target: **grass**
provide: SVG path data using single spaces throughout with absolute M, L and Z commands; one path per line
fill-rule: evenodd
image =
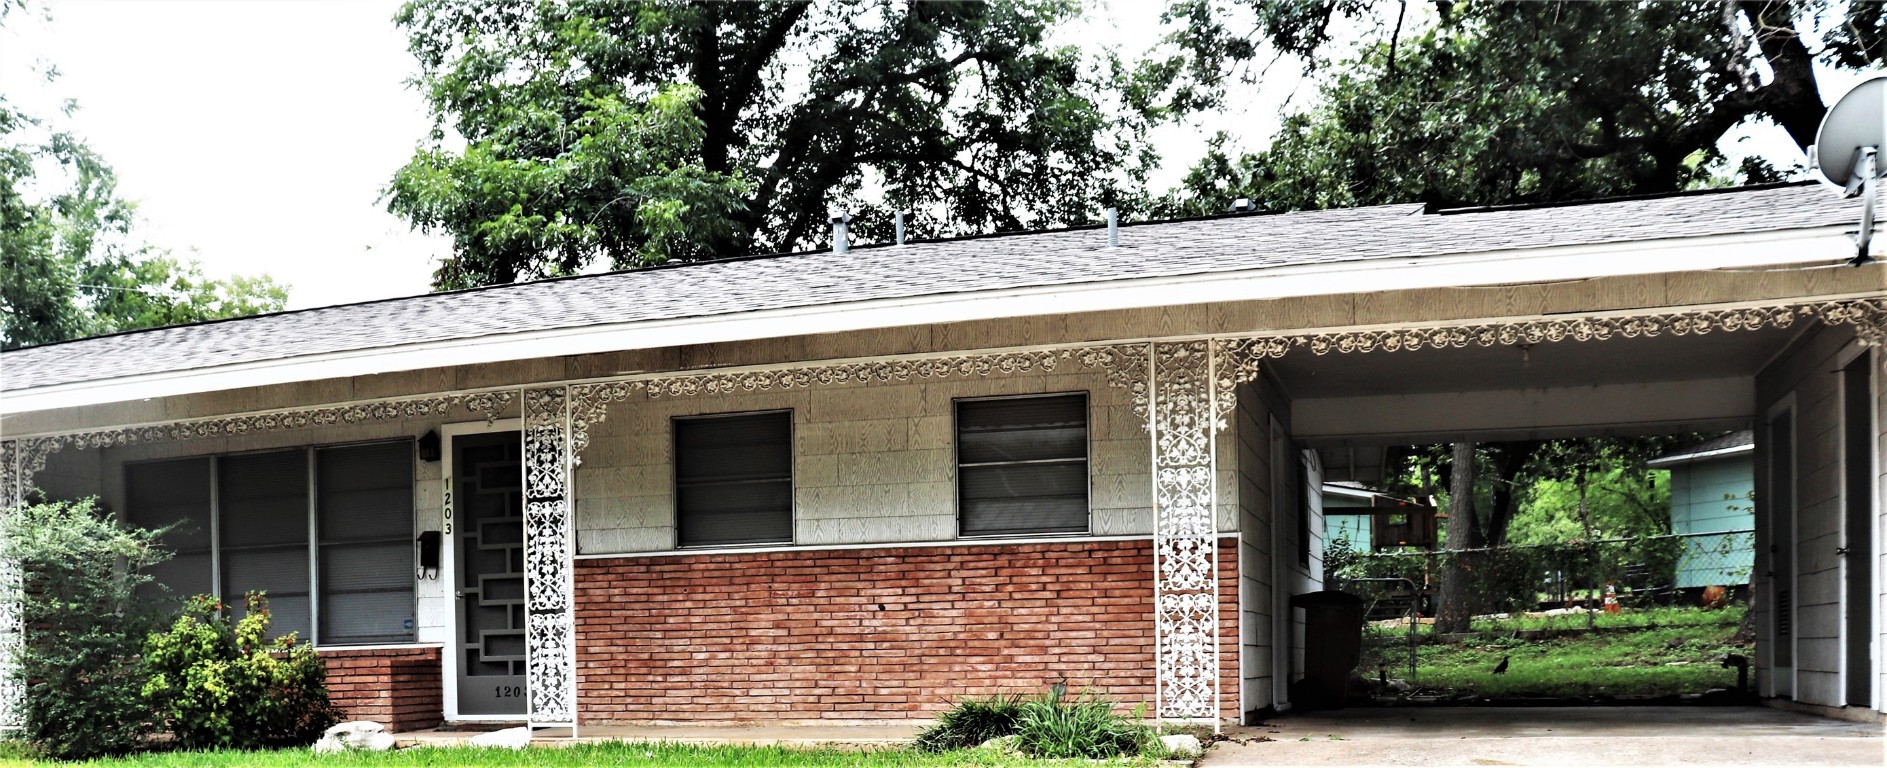
M 1639 609 L 1626 609 L 1616 613 L 1598 612 L 1593 615 L 1594 626 L 1599 630 L 1646 629 L 1727 625 L 1733 629 L 1742 619 L 1745 609 L 1739 606 L 1713 610 L 1690 607 L 1665 606 Z M 1471 623 L 1471 630 L 1477 632 L 1521 631 L 1551 629 L 1584 629 L 1588 617 L 1583 613 L 1550 616 L 1530 616 L 1517 613 L 1503 619 L 1477 619 Z
M 914 749 L 850 750 L 846 749 L 618 742 L 513 750 L 497 748 L 429 747 L 386 752 L 316 755 L 306 748 L 272 751 L 155 752 L 81 763 L 61 764 L 118 768 L 284 768 L 304 766 L 361 767 L 398 766 L 454 766 L 558 768 L 562 766 L 687 766 L 740 768 L 766 766 L 817 768 L 923 768 L 950 766 L 1001 768 L 1025 766 L 1153 766 L 1160 761 L 1149 758 L 1127 758 L 1111 760 L 1036 760 L 983 749 L 925 752 Z M 17 753 L 0 752 L 0 766 L 50 765 L 16 757 Z
M 1737 623 L 1722 623 L 1723 612 L 1716 611 L 1711 623 L 1664 622 L 1643 630 L 1567 635 L 1531 641 L 1501 636 L 1458 644 L 1426 643 L 1419 647 L 1415 684 L 1419 690 L 1458 696 L 1475 695 L 1491 698 L 1616 696 L 1656 696 L 1703 692 L 1712 688 L 1735 687 L 1737 670 L 1720 666 L 1719 660 L 1727 653 L 1752 654 L 1752 648 L 1729 641 Z M 1503 657 L 1510 657 L 1509 670 L 1499 676 L 1492 673 Z M 1622 622 L 1612 626 L 1621 630 L 1635 625 Z

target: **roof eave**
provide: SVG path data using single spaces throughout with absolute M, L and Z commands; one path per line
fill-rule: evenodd
M 0 414 L 14 414 L 234 389 L 425 369 L 609 352 L 990 319 L 1427 288 L 1566 281 L 1599 277 L 1826 262 L 1845 258 L 1853 243 L 1841 226 L 1412 257 L 1379 258 L 1218 272 L 862 301 L 720 315 L 555 329 L 394 346 L 7 390 L 0 399 Z

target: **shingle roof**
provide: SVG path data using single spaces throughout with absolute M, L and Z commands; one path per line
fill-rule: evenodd
M 1124 225 L 1119 249 L 1106 248 L 1106 232 L 1096 229 L 1033 232 L 885 247 L 859 247 L 844 255 L 816 252 L 720 261 L 442 293 L 128 333 L 0 353 L 0 391 L 112 378 L 539 330 L 710 316 L 871 300 L 1237 271 L 1273 267 L 1846 225 L 1858 222 L 1858 201 L 1841 201 L 1824 187 L 1789 185 L 1566 205 L 1427 213 L 1417 204 Z
M 1646 462 L 1647 466 L 1657 468 L 1673 466 L 1687 463 L 1712 456 L 1753 451 L 1754 443 L 1754 430 L 1741 430 L 1671 452 Z

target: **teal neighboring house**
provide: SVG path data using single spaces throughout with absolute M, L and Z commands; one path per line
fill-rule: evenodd
M 1677 588 L 1700 588 L 1714 585 L 1733 586 L 1747 584 L 1753 564 L 1754 489 L 1754 432 L 1745 429 L 1647 461 L 1646 467 L 1670 471 L 1673 534 L 1684 536 L 1685 548 L 1678 562 Z
M 1431 547 L 1435 545 L 1435 521 L 1433 508 L 1388 495 L 1351 481 L 1336 481 L 1322 484 L 1322 494 L 1327 540 L 1344 539 L 1353 551 L 1364 553 L 1399 547 Z

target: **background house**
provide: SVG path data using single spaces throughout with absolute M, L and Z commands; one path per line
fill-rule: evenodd
M 1676 586 L 1682 588 L 1747 585 L 1754 562 L 1754 540 L 1750 533 L 1755 528 L 1754 477 L 1755 436 L 1753 430 L 1741 430 L 1646 461 L 1646 467 L 1670 470 L 1672 533 L 1686 537 L 1676 572 Z

